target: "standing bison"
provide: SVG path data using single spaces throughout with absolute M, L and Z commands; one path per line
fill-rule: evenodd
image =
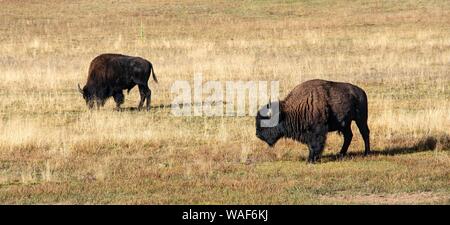
M 327 132 L 337 131 L 343 134 L 344 138 L 344 142 L 340 152 L 341 157 L 345 156 L 353 136 L 351 128 L 351 121 L 355 121 L 365 142 L 365 155 L 370 154 L 369 133 L 369 129 L 367 124 L 368 114 L 367 97 L 365 92 L 360 88 L 354 85 L 347 83 L 334 82 L 316 79 L 305 82 L 295 87 L 293 91 L 282 101 L 271 103 L 259 110 L 256 119 L 256 136 L 267 143 L 271 147 L 282 137 L 289 138 L 296 140 L 307 145 L 309 149 L 309 153 L 308 162 L 313 163 L 319 159 L 324 148 Z M 267 125 L 267 121 L 273 120 L 275 118 L 279 119 L 271 125 Z M 277 104 L 280 107 L 272 107 Z
M 150 108 L 151 96 L 151 91 L 148 86 L 148 81 L 151 74 L 155 83 L 157 81 L 152 64 L 148 61 L 142 58 L 129 56 L 118 54 L 103 54 L 94 58 L 90 64 L 87 82 L 85 86 L 81 89 L 78 83 L 78 88 L 89 108 L 93 108 L 95 101 L 97 104 L 97 108 L 104 105 L 107 99 L 112 96 L 116 104 L 116 109 L 120 111 L 120 106 L 124 101 L 124 97 L 123 90 L 127 89 L 128 93 L 134 86 L 138 85 L 140 94 L 140 101 L 138 107 L 139 110 L 141 110 L 145 100 L 147 112 Z

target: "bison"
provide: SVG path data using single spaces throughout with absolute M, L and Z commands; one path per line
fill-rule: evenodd
M 147 112 L 150 108 L 151 96 L 151 91 L 148 86 L 148 81 L 151 74 L 156 83 L 158 82 L 151 63 L 145 59 L 138 57 L 129 56 L 118 54 L 101 54 L 93 59 L 90 64 L 86 85 L 81 89 L 78 83 L 78 88 L 89 108 L 93 108 L 95 101 L 99 109 L 111 95 L 116 103 L 116 109 L 120 111 L 120 106 L 124 101 L 124 97 L 123 90 L 128 90 L 128 93 L 134 86 L 138 85 L 140 94 L 140 101 L 138 107 L 139 110 L 141 110 L 145 100 Z
M 327 132 L 337 131 L 344 136 L 344 140 L 343 145 L 340 151 L 340 157 L 344 157 L 352 140 L 353 134 L 351 128 L 352 121 L 355 121 L 364 140 L 365 146 L 365 155 L 370 154 L 369 133 L 369 128 L 367 124 L 368 114 L 367 95 L 362 89 L 352 84 L 315 79 L 304 82 L 294 88 L 284 100 L 270 103 L 259 110 L 256 119 L 256 136 L 265 142 L 271 147 L 282 137 L 292 139 L 298 141 L 307 145 L 309 150 L 308 162 L 314 163 L 319 159 L 324 148 Z M 272 125 L 266 122 L 277 119 Z

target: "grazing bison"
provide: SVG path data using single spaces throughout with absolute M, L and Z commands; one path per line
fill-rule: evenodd
M 256 117 L 256 136 L 267 143 L 271 148 L 281 137 L 290 138 L 296 140 L 307 145 L 309 149 L 309 153 L 308 162 L 314 163 L 319 159 L 324 147 L 327 133 L 335 130 L 344 135 L 344 142 L 340 152 L 341 157 L 345 156 L 353 136 L 351 128 L 351 121 L 355 121 L 365 142 L 365 155 L 370 154 L 369 133 L 369 129 L 367 123 L 368 116 L 367 97 L 365 92 L 360 88 L 354 85 L 347 83 L 334 82 L 316 79 L 305 82 L 295 87 L 291 92 L 284 100 L 272 103 L 260 109 Z M 267 122 L 275 118 L 279 119 L 270 126 Z M 277 104 L 280 107 L 272 107 Z
M 120 111 L 120 106 L 124 101 L 123 89 L 127 89 L 128 93 L 134 86 L 138 85 L 140 94 L 140 101 L 138 107 L 140 111 L 146 99 L 146 109 L 150 110 L 151 95 L 151 91 L 148 86 L 148 81 L 151 74 L 155 82 L 157 83 L 157 79 L 154 72 L 152 64 L 148 61 L 142 58 L 129 56 L 118 54 L 101 54 L 93 59 L 90 65 L 87 82 L 85 86 L 81 89 L 78 83 L 78 88 L 89 108 L 93 108 L 95 101 L 97 104 L 97 108 L 104 105 L 105 102 L 111 95 L 116 103 L 116 109 Z

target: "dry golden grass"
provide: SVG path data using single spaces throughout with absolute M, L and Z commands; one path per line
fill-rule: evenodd
M 450 204 L 450 147 L 449 140 L 450 116 L 450 2 L 406 0 L 400 1 L 170 1 L 26 1 L 0 0 L 0 203 L 28 204 L 43 203 L 63 203 L 94 204 L 100 203 L 139 204 L 185 203 L 228 204 L 340 204 L 344 203 L 383 204 Z M 153 106 L 171 104 L 170 86 L 177 80 L 191 80 L 195 73 L 202 73 L 204 80 L 279 80 L 281 96 L 285 96 L 297 83 L 313 78 L 352 82 L 364 88 L 369 96 L 369 124 L 374 155 L 366 158 L 361 157 L 363 143 L 355 125 L 349 158 L 337 162 L 334 158 L 342 143 L 341 137 L 331 133 L 322 163 L 308 166 L 305 162 L 306 146 L 284 139 L 271 151 L 255 137 L 254 118 L 247 117 L 173 117 L 169 108 L 155 107 L 150 113 L 133 111 L 115 112 L 112 100 L 100 111 L 88 111 L 76 88 L 77 83 L 84 84 L 90 59 L 104 52 L 115 52 L 145 57 L 153 63 L 160 84 L 149 83 L 153 93 Z M 137 106 L 138 90 L 133 90 L 126 98 L 125 107 Z

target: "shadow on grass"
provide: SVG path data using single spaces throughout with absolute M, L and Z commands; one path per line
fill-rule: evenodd
M 188 106 L 192 107 L 195 106 L 199 106 L 207 104 L 213 105 L 221 103 L 224 104 L 226 104 L 226 102 L 218 101 L 220 102 L 201 102 L 201 104 L 198 102 L 196 102 L 188 104 L 177 104 L 179 105 L 176 107 L 180 107 L 180 108 Z M 158 105 L 151 105 L 151 109 L 171 109 L 173 105 L 171 104 L 162 104 Z M 127 107 L 120 110 L 123 112 L 128 112 L 139 111 L 137 107 Z M 145 111 L 145 106 L 144 106 L 141 111 Z
M 171 107 L 171 105 L 170 104 L 164 105 L 165 104 L 161 104 L 159 105 L 152 105 L 150 108 L 150 110 L 155 109 L 170 109 Z M 136 107 L 124 107 L 126 108 L 121 108 L 121 112 L 130 112 L 139 111 L 138 108 Z M 145 112 L 146 110 L 145 105 L 140 111 L 141 111 Z
M 437 149 L 440 150 L 450 150 L 450 136 L 447 134 L 441 134 L 433 136 L 426 136 L 420 139 L 411 145 L 409 146 L 402 146 L 388 147 L 384 149 L 380 150 L 372 150 L 369 156 L 389 156 L 415 153 L 428 151 L 432 151 Z M 359 152 L 350 152 L 343 158 L 349 158 L 364 157 L 364 152 L 363 151 Z M 328 155 L 321 157 L 326 161 L 336 161 L 343 160 L 339 156 L 333 155 Z

